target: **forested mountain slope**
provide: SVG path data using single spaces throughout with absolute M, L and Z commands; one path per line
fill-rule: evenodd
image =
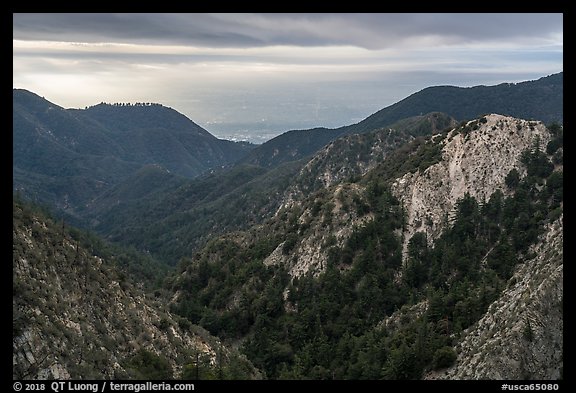
M 447 114 L 434 111 L 427 113 L 414 113 L 405 118 L 391 120 L 386 118 L 382 121 L 370 122 L 368 127 L 362 122 L 354 125 L 346 126 L 335 129 L 318 128 L 309 130 L 294 130 L 286 132 L 260 145 L 247 155 L 241 162 L 266 167 L 274 167 L 282 163 L 297 160 L 311 156 L 324 146 L 342 136 L 364 133 L 380 129 L 409 129 L 411 134 L 415 136 L 435 133 L 455 124 L 455 120 Z
M 170 264 L 174 264 L 183 256 L 189 255 L 211 237 L 229 231 L 247 228 L 275 215 L 282 206 L 298 203 L 317 190 L 362 175 L 375 166 L 394 150 L 413 138 L 409 132 L 420 124 L 406 123 L 402 129 L 385 129 L 359 135 L 346 136 L 333 142 L 310 159 L 287 163 L 270 169 L 252 165 L 237 165 L 232 168 L 214 172 L 190 181 L 181 182 L 175 176 L 159 173 L 161 169 L 151 168 L 142 173 L 143 179 L 129 179 L 98 198 L 91 204 L 87 215 L 94 229 L 111 240 L 151 252 Z M 148 189 L 135 199 L 130 195 L 135 188 L 134 184 L 148 184 Z M 145 216 L 138 213 L 146 210 Z
M 62 108 L 24 90 L 14 90 L 13 316 L 13 378 L 190 378 L 198 354 L 200 378 L 341 379 L 499 378 L 506 379 L 554 379 L 563 377 L 563 125 L 547 121 L 562 121 L 563 73 L 534 81 L 468 88 L 440 87 L 428 88 L 378 112 L 358 124 L 340 128 L 289 132 L 256 149 L 251 145 L 221 141 L 176 111 L 157 104 L 100 104 L 83 110 Z M 20 198 L 44 202 L 60 218 L 52 220 Z M 106 239 L 69 227 L 72 222 L 93 230 Z
M 498 108 L 508 108 L 516 101 L 519 90 L 530 95 L 529 103 L 544 95 L 540 109 L 552 117 L 562 113 L 562 106 L 551 106 L 562 94 L 562 73 L 535 81 L 465 89 L 451 88 L 457 95 L 436 96 L 432 93 L 444 87 L 426 89 L 376 113 L 358 124 L 326 131 L 328 139 L 316 138 L 320 133 L 304 131 L 285 134 L 256 149 L 246 159 L 242 159 L 254 146 L 219 140 L 176 111 L 158 104 L 100 104 L 83 110 L 62 108 L 24 90 L 13 90 L 14 144 L 13 187 L 21 196 L 47 205 L 69 222 L 95 231 L 110 240 L 150 253 L 171 265 L 176 264 L 180 258 L 193 252 L 212 236 L 257 224 L 277 213 L 279 208 L 301 200 L 314 191 L 365 174 L 393 150 L 409 139 L 436 133 L 456 125 L 454 118 L 445 113 L 433 112 L 422 115 L 422 105 L 446 103 L 460 94 L 470 94 L 480 100 L 462 100 L 471 105 L 490 101 L 485 94 L 496 93 L 491 97 Z M 411 112 L 414 105 L 419 111 Z
M 456 345 L 458 356 L 454 365 L 441 373 L 428 375 L 431 377 L 449 379 L 534 379 L 538 380 L 563 379 L 563 215 L 555 221 L 547 225 L 538 242 L 530 250 L 530 258 L 517 268 L 500 298 L 493 303 L 479 322 L 466 331 Z
M 13 189 L 30 199 L 53 206 L 71 215 L 81 215 L 84 208 L 99 195 L 114 186 L 121 183 L 146 165 L 156 165 L 177 175 L 189 178 L 195 177 L 211 169 L 231 164 L 247 153 L 253 146 L 218 139 L 175 110 L 156 104 L 119 105 L 101 104 L 83 110 L 62 108 L 26 90 L 13 89 Z
M 98 251 L 86 249 L 83 238 L 79 237 L 77 231 L 73 237 L 67 228 L 48 219 L 39 210 L 16 200 L 13 205 L 13 379 L 167 379 L 193 376 L 196 370 L 192 365 L 196 360 L 196 354 L 201 359 L 200 370 L 202 378 L 216 378 L 220 368 L 222 378 L 250 378 L 259 376 L 249 362 L 202 329 L 166 310 L 161 301 L 144 292 L 116 265 L 117 257 L 113 256 L 107 261 L 98 256 Z
M 416 379 L 454 364 L 462 349 L 458 344 L 488 311 L 500 308 L 494 301 L 507 298 L 501 292 L 516 284 L 510 279 L 522 264 L 530 264 L 540 238 L 563 214 L 563 129 L 556 125 L 547 129 L 542 123 L 489 114 L 436 136 L 415 140 L 396 149 L 362 177 L 318 189 L 300 202 L 282 207 L 274 217 L 246 231 L 227 234 L 208 243 L 204 249 L 181 263 L 181 272 L 170 284 L 174 291 L 173 310 L 224 339 L 243 342 L 242 352 L 270 378 Z M 400 185 L 416 190 L 425 184 L 435 187 L 437 199 L 413 198 L 414 193 L 400 192 Z M 523 377 L 557 378 L 561 364 L 556 362 L 545 374 L 534 373 Z M 558 266 L 553 251 L 536 256 L 541 263 Z M 517 378 L 515 371 L 501 375 L 506 379 Z M 496 142 L 503 150 L 495 153 Z M 487 366 L 494 372 L 497 364 Z

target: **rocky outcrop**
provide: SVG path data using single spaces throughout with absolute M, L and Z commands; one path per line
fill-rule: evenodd
M 505 196 L 510 194 L 504 180 L 512 168 L 516 168 L 522 177 L 526 173 L 520 161 L 521 153 L 539 141 L 540 148 L 544 149 L 551 135 L 542 122 L 528 121 L 495 114 L 491 114 L 452 130 L 446 136 L 437 133 L 429 143 L 439 143 L 442 148 L 441 160 L 422 171 L 409 172 L 394 181 L 391 187 L 393 193 L 403 204 L 407 217 L 403 238 L 403 249 L 405 255 L 410 238 L 417 232 L 425 232 L 429 242 L 434 242 L 450 224 L 457 201 L 467 193 L 481 202 L 487 201 L 496 190 L 501 190 Z M 384 159 L 391 148 L 400 138 L 393 130 L 373 132 L 374 146 L 366 151 L 366 156 L 354 164 L 352 173 L 338 169 L 349 164 L 336 160 L 342 150 L 341 141 L 349 141 L 364 146 L 353 138 L 367 138 L 367 135 L 352 136 L 335 141 L 320 152 L 302 169 L 299 179 L 288 193 L 282 206 L 275 216 L 289 208 L 302 203 L 305 195 L 302 180 L 307 174 L 313 177 L 332 195 L 329 199 L 333 207 L 331 215 L 332 225 L 328 231 L 326 225 L 311 226 L 304 237 L 288 255 L 282 252 L 284 245 L 280 245 L 266 260 L 266 264 L 282 264 L 289 267 L 291 276 L 300 276 L 311 270 L 318 274 L 326 267 L 327 254 L 321 246 L 331 235 L 335 236 L 337 245 L 342 246 L 352 232 L 354 226 L 360 226 L 370 220 L 371 216 L 357 217 L 351 212 L 336 208 L 338 199 L 336 195 L 341 192 L 362 194 L 364 188 L 356 183 L 341 183 L 337 186 L 329 186 L 343 180 L 345 176 L 366 173 Z M 309 209 L 303 212 L 299 220 L 301 224 L 312 220 Z
M 464 336 L 455 348 L 458 354 L 455 365 L 443 372 L 430 374 L 427 378 L 442 379 L 499 379 L 510 380 L 533 379 L 541 380 L 558 379 L 563 377 L 563 215 L 557 220 L 548 226 L 546 232 L 531 250 L 534 256 L 519 265 L 499 299 L 493 303 L 480 321 L 465 332 Z
M 348 135 L 335 140 L 317 152 L 301 169 L 289 188 L 284 192 L 280 206 L 277 212 L 300 203 L 310 194 L 320 189 L 327 188 L 354 178 L 358 178 L 364 175 L 379 164 L 395 149 L 407 142 L 415 138 L 403 131 L 387 128 L 364 134 Z
M 302 229 L 298 240 L 290 250 L 286 251 L 285 242 L 281 243 L 264 261 L 265 266 L 280 265 L 285 266 L 292 277 L 299 277 L 310 272 L 316 276 L 326 269 L 328 257 L 328 251 L 331 246 L 342 247 L 351 234 L 355 227 L 361 226 L 373 219 L 373 214 L 359 216 L 351 205 L 350 201 L 353 197 L 360 198 L 364 188 L 354 183 L 346 183 L 327 189 L 323 202 L 323 209 L 317 211 L 313 203 L 298 216 L 298 223 Z
M 539 139 L 541 149 L 545 147 L 550 138 L 550 134 L 543 123 L 518 119 L 494 114 L 485 116 L 482 120 L 469 121 L 465 127 L 457 128 L 449 132 L 447 137 L 437 143 L 442 143 L 442 160 L 424 170 L 406 174 L 392 183 L 392 191 L 402 202 L 407 213 L 407 225 L 404 234 L 404 253 L 412 236 L 417 232 L 425 232 L 429 241 L 437 239 L 448 224 L 457 201 L 467 193 L 481 202 L 486 201 L 498 189 L 507 195 L 505 179 L 510 170 L 516 168 L 522 176 L 526 173 L 520 162 L 521 153 L 532 146 Z
M 411 135 L 392 129 L 383 129 L 369 134 L 351 135 L 332 142 L 316 154 L 301 170 L 300 177 L 312 177 L 325 188 L 348 179 L 354 176 L 362 176 L 372 169 L 379 163 L 383 161 L 388 154 L 401 145 L 413 139 Z

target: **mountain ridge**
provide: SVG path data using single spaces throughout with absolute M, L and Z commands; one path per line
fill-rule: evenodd
M 82 209 L 98 195 L 111 187 L 124 181 L 145 165 L 155 164 L 183 177 L 195 177 L 211 169 L 229 165 L 253 147 L 248 144 L 220 140 L 175 110 L 159 105 L 116 105 L 102 104 L 82 110 L 78 109 L 65 109 L 25 90 L 13 89 L 13 188 L 39 202 L 57 206 L 73 217 L 78 217 Z M 62 185 L 56 188 L 53 184 Z
M 96 229 L 101 233 L 114 239 L 130 240 L 138 248 L 164 253 L 167 248 L 183 257 L 183 247 L 174 244 L 174 238 L 187 239 L 184 243 L 189 247 L 199 247 L 204 240 L 190 235 L 205 227 L 213 235 L 229 230 L 243 229 L 278 213 L 281 207 L 301 201 L 307 195 L 327 185 L 346 180 L 350 177 L 362 175 L 403 143 L 413 138 L 408 132 L 413 128 L 427 129 L 430 133 L 441 131 L 430 124 L 429 119 L 436 117 L 454 125 L 455 121 L 448 119 L 444 114 L 432 114 L 404 120 L 398 123 L 398 129 L 378 130 L 371 133 L 347 136 L 333 142 L 307 162 L 303 160 L 288 163 L 269 169 L 247 164 L 239 164 L 232 168 L 206 175 L 171 191 L 170 195 L 160 196 L 158 200 L 150 202 L 148 223 L 136 222 L 136 207 L 129 202 L 121 206 L 114 201 L 98 214 L 102 217 Z M 113 221 L 123 220 L 128 229 L 116 228 Z M 154 246 L 160 238 L 165 239 L 164 245 L 158 248 Z M 213 189 L 211 197 L 206 198 L 203 193 Z M 138 241 L 145 236 L 153 241 Z M 171 231 L 177 236 L 166 236 Z M 107 199 L 103 198 L 97 204 L 101 204 Z M 90 219 L 94 218 L 91 212 Z
M 387 127 L 402 119 L 434 112 L 442 112 L 460 121 L 468 120 L 490 113 L 499 113 L 531 120 L 540 120 L 546 123 L 563 122 L 563 71 L 537 80 L 517 83 L 504 83 L 492 86 L 478 86 L 465 88 L 450 86 L 432 86 L 415 93 L 398 102 L 376 112 L 358 123 L 333 129 L 322 128 L 289 131 L 264 143 L 242 160 L 245 162 L 270 167 L 282 162 L 303 158 L 313 153 L 331 141 L 343 135 L 368 132 L 377 129 Z M 278 156 L 279 146 L 284 146 L 289 153 Z
M 512 169 L 520 170 L 521 176 L 527 174 L 520 161 L 520 155 L 537 140 L 545 147 L 552 138 L 543 123 L 527 121 L 490 113 L 478 120 L 469 122 L 451 132 L 440 142 L 442 146 L 442 157 L 440 163 L 432 165 L 421 172 L 408 173 L 395 181 L 391 187 L 392 191 L 402 202 L 408 214 L 403 253 L 407 252 L 408 242 L 417 231 L 425 233 L 429 241 L 433 241 L 443 229 L 441 223 L 445 222 L 453 212 L 457 201 L 467 193 L 485 204 L 496 190 L 501 190 L 504 196 L 510 195 L 512 191 L 505 186 L 505 178 Z

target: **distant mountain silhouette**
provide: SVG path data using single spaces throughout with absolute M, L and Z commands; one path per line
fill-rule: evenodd
M 190 178 L 195 177 L 209 170 L 231 164 L 246 154 L 254 145 L 220 140 L 175 110 L 158 104 L 120 105 L 100 104 L 83 110 L 75 109 L 64 109 L 26 90 L 14 89 L 13 94 L 13 166 L 14 188 L 22 191 L 39 201 L 56 205 L 66 209 L 83 205 L 108 188 L 121 182 L 145 165 L 156 165 L 174 174 Z
M 295 160 L 311 155 L 325 145 L 343 135 L 363 133 L 390 126 L 399 120 L 432 112 L 443 112 L 459 121 L 472 119 L 488 113 L 498 113 L 526 119 L 540 120 L 547 124 L 554 122 L 563 123 L 563 72 L 535 80 L 518 83 L 505 83 L 493 86 L 478 86 L 467 88 L 448 86 L 429 87 L 377 112 L 356 124 L 334 129 L 321 128 L 289 131 L 263 144 L 249 154 L 242 162 L 268 167 L 272 167 L 284 162 Z

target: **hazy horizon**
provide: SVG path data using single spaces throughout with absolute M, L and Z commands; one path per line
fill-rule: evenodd
M 288 130 L 318 127 L 337 127 L 358 122 L 371 114 L 429 86 L 448 85 L 466 87 L 532 80 L 563 71 L 563 14 L 539 14 L 13 14 L 13 87 L 27 89 L 65 108 L 81 108 L 103 102 L 157 102 L 175 109 L 220 138 L 261 143 Z

